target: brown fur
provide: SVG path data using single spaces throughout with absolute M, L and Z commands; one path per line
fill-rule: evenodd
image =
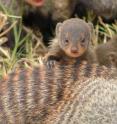
M 96 62 L 95 56 L 93 50 L 93 49 L 90 42 L 91 40 L 91 25 L 83 20 L 76 18 L 72 18 L 67 20 L 62 23 L 58 23 L 56 27 L 56 40 L 53 40 L 50 46 L 49 51 L 45 58 L 47 60 L 45 61 L 57 60 L 61 60 L 61 61 L 77 59 L 78 60 L 87 60 L 91 63 Z
M 64 0 L 64 3 L 63 0 L 52 0 L 53 6 L 53 11 L 51 12 L 52 14 L 52 20 L 57 21 L 57 22 L 61 21 L 61 22 L 72 17 L 74 14 L 75 8 L 77 4 L 77 0 L 72 1 L 74 0 Z
M 87 2 L 87 0 L 78 0 L 78 2 L 84 5 L 87 11 L 89 10 L 94 12 L 94 14 L 103 18 L 107 21 L 111 21 L 117 18 L 117 0 L 110 0 L 112 1 L 108 0 L 91 0 Z
M 114 105 L 117 104 L 116 95 L 111 92 L 113 87 L 113 91 L 117 91 L 117 82 L 116 77 L 117 73 L 114 68 L 107 68 L 103 66 L 101 67 L 96 64 L 91 65 L 86 62 L 76 62 L 66 66 L 64 65 L 56 64 L 56 66 L 51 69 L 48 69 L 47 65 L 43 64 L 43 63 L 38 66 L 31 69 L 25 70 L 18 70 L 20 71 L 10 73 L 6 78 L 0 81 L 1 86 L 0 91 L 0 124 L 58 124 L 72 124 L 72 122 L 79 124 L 84 124 L 82 118 L 86 116 L 87 120 L 97 121 L 96 124 L 100 124 L 103 120 L 105 118 L 111 119 L 110 114 L 113 115 L 113 120 L 116 120 L 117 111 L 114 111 L 114 113 L 107 113 L 107 118 L 104 114 L 105 110 L 100 108 L 101 104 L 99 107 L 98 103 L 102 102 L 104 106 L 106 100 L 107 107 L 111 107 L 112 110 L 115 110 Z M 98 117 L 95 112 L 93 109 L 93 102 L 94 100 L 96 109 L 101 111 L 100 112 Z M 93 111 L 92 119 L 90 119 L 90 111 L 88 115 L 85 114 L 85 110 Z M 70 114 L 75 115 L 75 113 L 79 114 L 81 111 L 81 114 L 76 116 L 78 119 L 73 118 L 76 117 Z M 87 106 L 87 101 L 89 105 L 89 109 L 85 109 Z M 81 102 L 83 104 L 84 112 L 81 106 Z M 102 94 L 99 98 L 98 93 Z M 106 96 L 102 97 L 106 92 Z M 113 98 L 115 101 L 111 102 Z M 100 117 L 101 121 L 97 118 Z M 75 104 L 77 100 L 78 104 Z M 81 107 L 78 110 L 77 107 Z M 74 109 L 77 111 L 74 113 Z M 82 120 L 81 123 L 78 120 Z M 84 113 L 85 116 L 82 116 Z M 104 90 L 105 92 L 101 92 Z M 107 122 L 111 122 L 111 120 Z M 90 108 L 91 104 L 92 107 Z
M 98 64 L 109 66 L 113 66 L 117 67 L 117 36 L 114 37 L 109 41 L 106 43 L 98 45 L 97 49 L 96 47 L 96 51 L 97 61 L 100 63 Z

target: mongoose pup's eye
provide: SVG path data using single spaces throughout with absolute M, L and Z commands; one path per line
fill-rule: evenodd
M 81 43 L 84 43 L 85 41 L 85 39 L 81 40 Z
M 65 41 L 66 45 L 69 41 L 67 38 Z

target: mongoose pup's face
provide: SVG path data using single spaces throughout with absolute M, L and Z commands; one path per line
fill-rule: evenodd
M 56 34 L 58 38 L 60 47 L 65 53 L 67 55 L 70 57 L 76 58 L 74 57 L 79 57 L 85 53 L 88 47 L 89 43 L 91 39 L 91 31 L 90 29 L 91 27 L 89 23 L 87 23 L 83 20 L 75 18 L 74 18 L 67 20 L 62 23 L 58 23 L 56 27 Z

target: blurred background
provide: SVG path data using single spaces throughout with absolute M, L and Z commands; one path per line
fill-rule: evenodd
M 116 36 L 117 32 L 117 0 L 0 0 L 0 76 L 6 74 L 17 67 L 27 67 L 29 68 L 39 63 L 40 59 L 40 58 L 46 54 L 48 50 L 48 46 L 52 39 L 56 37 L 55 34 L 55 29 L 56 25 L 58 22 L 62 22 L 67 19 L 72 18 L 74 17 L 83 19 L 87 22 L 89 22 L 93 23 L 94 27 L 94 29 L 92 39 L 92 43 L 94 47 L 96 47 L 100 44 L 106 43 Z

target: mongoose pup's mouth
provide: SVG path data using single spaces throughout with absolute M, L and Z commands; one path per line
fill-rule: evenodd
M 25 0 L 27 3 L 33 6 L 37 6 L 38 7 L 43 5 L 44 4 L 44 0 Z
M 75 48 L 70 48 L 72 49 L 69 48 L 64 51 L 66 54 L 67 55 L 70 57 L 75 58 L 82 56 L 85 52 L 86 50 L 83 48 L 79 49 Z

